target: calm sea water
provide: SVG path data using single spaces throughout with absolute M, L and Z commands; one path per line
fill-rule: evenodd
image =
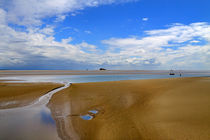
M 176 74 L 178 75 L 159 74 L 161 75 L 155 74 L 131 74 L 127 75 L 38 75 L 22 76 L 4 77 L 0 77 L 0 79 L 11 79 L 15 81 L 16 80 L 25 80 L 23 81 L 16 81 L 19 82 L 55 82 L 64 83 L 68 82 L 73 83 L 78 83 L 93 82 L 112 81 L 127 80 L 146 79 L 152 79 L 169 78 L 173 78 L 180 77 L 180 75 Z M 205 74 L 199 73 L 201 74 L 182 74 L 182 77 L 193 77 L 206 76 L 210 76 L 210 74 Z
M 46 98 L 39 103 L 35 105 L 31 105 L 24 107 L 8 109 L 0 109 L 0 140 L 8 139 L 23 140 L 35 140 L 39 139 L 50 140 L 59 139 L 56 129 L 55 123 L 51 115 L 50 110 L 46 106 L 49 100 Z M 21 80 L 25 80 L 16 82 L 50 82 L 73 83 L 94 82 L 111 81 L 125 80 L 144 79 L 151 79 L 168 78 L 172 78 L 179 77 L 179 75 L 169 76 L 171 75 L 152 75 L 146 74 L 148 75 L 140 74 L 136 75 L 132 74 L 133 75 L 57 75 L 25 76 L 5 77 L 1 77 L 0 79 L 4 79 Z M 185 74 L 181 76 L 184 77 L 208 76 L 208 74 Z

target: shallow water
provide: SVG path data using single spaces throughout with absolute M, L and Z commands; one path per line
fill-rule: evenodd
M 46 106 L 46 105 L 51 97 L 54 93 L 67 87 L 68 83 L 66 86 L 55 90 L 41 97 L 34 103 L 30 105 L 23 107 L 7 109 L 0 110 L 0 139 L 4 140 L 5 139 L 12 139 L 19 140 L 17 139 L 23 140 L 28 139 L 32 140 L 33 139 L 41 139 L 50 140 L 59 139 L 56 129 L 56 126 L 51 114 L 50 110 Z M 168 78 L 172 78 L 179 77 L 179 75 L 172 76 L 168 75 L 164 75 L 138 74 L 134 74 L 130 75 L 46 75 L 36 76 L 38 75 L 30 76 L 26 76 L 4 77 L 0 77 L 0 79 L 4 79 L 21 80 L 25 80 L 16 82 L 45 82 L 72 83 L 94 82 L 109 81 L 127 80 L 142 79 L 151 79 Z M 210 76 L 205 74 L 198 74 L 194 75 L 190 74 L 185 74 L 181 76 L 184 77 L 208 76 Z M 94 117 L 87 113 L 83 116 L 79 116 L 85 120 L 90 120 Z M 89 113 L 97 114 L 99 112 L 96 110 L 90 110 Z
M 0 139 L 13 139 L 17 140 L 18 139 L 22 140 L 29 139 L 47 139 L 52 140 L 59 139 L 58 135 L 57 134 L 55 123 L 51 115 L 50 111 L 46 106 L 50 99 L 53 94 L 69 86 L 69 84 L 66 84 L 65 86 L 54 90 L 46 94 L 38 99 L 37 101 L 30 105 L 22 107 L 17 108 L 5 109 L 0 110 Z
M 84 120 L 92 120 L 99 111 L 97 110 L 92 110 L 88 111 L 88 114 L 82 115 L 80 115 L 80 118 Z
M 26 108 L 5 110 L 0 110 L 0 125 L 1 123 L 0 130 L 0 139 L 4 140 L 9 139 L 36 139 L 50 139 L 54 140 L 55 139 L 59 139 L 57 135 L 55 123 L 51 116 L 51 112 L 46 107 L 42 107 L 38 106 L 40 107 Z
M 111 81 L 127 80 L 146 79 L 155 79 L 168 78 L 172 78 L 181 77 L 177 74 L 178 75 L 158 74 L 129 74 L 125 75 L 34 75 L 20 76 L 4 77 L 0 77 L 0 79 L 10 79 L 14 81 L 7 81 L 9 82 L 13 82 L 15 81 L 19 83 L 24 82 L 53 82 L 62 83 L 66 82 L 77 83 L 96 82 Z M 182 74 L 182 77 L 191 77 L 206 76 L 210 76 L 210 73 L 206 74 L 206 73 L 189 74 L 185 73 L 187 74 Z M 20 80 L 22 81 L 19 81 Z
M 82 118 L 84 120 L 92 120 L 93 118 L 94 117 L 88 114 L 86 115 L 81 115 L 80 118 Z
M 88 112 L 95 114 L 99 113 L 98 112 L 98 110 L 91 110 Z

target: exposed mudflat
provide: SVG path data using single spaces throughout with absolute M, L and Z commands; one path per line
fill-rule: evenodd
M 69 87 L 53 95 L 48 105 L 51 110 L 54 119 L 56 123 L 58 134 L 62 139 L 94 139 L 98 140 L 135 139 L 170 140 L 184 139 L 199 140 L 197 139 L 210 140 L 210 88 L 210 77 L 198 77 L 196 78 L 181 78 L 163 79 L 141 80 L 116 81 L 112 82 L 81 83 L 73 84 Z M 89 117 L 84 118 L 84 115 L 89 115 Z M 89 111 L 94 110 L 93 113 Z

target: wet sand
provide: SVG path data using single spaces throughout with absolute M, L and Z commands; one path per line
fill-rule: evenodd
M 181 78 L 163 79 L 141 80 L 118 81 L 110 82 L 84 83 L 73 84 L 68 88 L 61 91 L 53 95 L 48 105 L 55 120 L 58 134 L 62 139 L 90 139 L 111 140 L 132 139 L 171 140 L 181 140 L 185 139 L 196 140 L 210 140 L 210 77 L 198 77 L 196 78 Z M 85 120 L 80 117 L 83 115 L 88 115 L 94 117 L 90 120 Z M 89 112 L 91 110 L 99 111 L 95 114 Z
M 31 103 L 37 99 L 41 96 L 52 90 L 60 87 L 64 85 L 63 84 L 51 83 L 4 83 L 3 79 L 1 82 L 0 80 L 0 109 L 2 109 L 18 107 L 27 105 Z

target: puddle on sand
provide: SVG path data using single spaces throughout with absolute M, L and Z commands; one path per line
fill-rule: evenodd
M 92 120 L 93 118 L 94 117 L 88 114 L 87 115 L 83 115 L 79 117 L 82 118 L 84 120 Z
M 99 112 L 96 110 L 90 110 L 89 113 L 97 114 Z
M 92 110 L 88 111 L 88 114 L 84 115 L 80 115 L 80 119 L 81 118 L 84 120 L 92 120 L 98 112 L 97 110 Z

